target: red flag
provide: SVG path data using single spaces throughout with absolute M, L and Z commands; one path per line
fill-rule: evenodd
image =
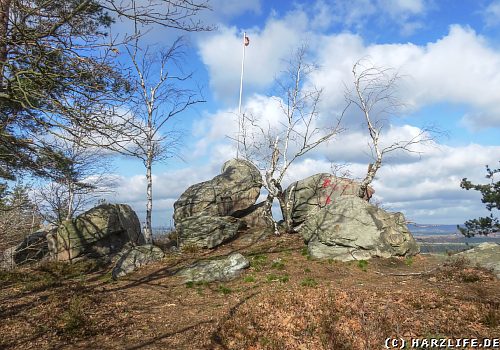
M 244 40 L 244 45 L 247 46 L 248 46 L 250 42 L 249 37 L 245 35 Z

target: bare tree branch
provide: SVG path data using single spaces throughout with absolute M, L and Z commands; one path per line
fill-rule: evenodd
M 370 138 L 369 144 L 374 162 L 369 165 L 367 173 L 361 183 L 358 195 L 362 198 L 366 195 L 368 187 L 375 177 L 377 172 L 383 164 L 384 157 L 388 154 L 399 150 L 409 153 L 415 153 L 419 154 L 422 152 L 413 148 L 413 146 L 431 143 L 435 139 L 432 135 L 435 130 L 428 128 L 420 129 L 419 133 L 406 140 L 398 140 L 387 146 L 383 147 L 381 145 L 382 132 L 387 118 L 394 116 L 405 105 L 397 98 L 397 85 L 402 77 L 393 69 L 374 66 L 368 59 L 361 59 L 355 63 L 352 70 L 354 91 L 346 87 L 345 93 L 345 97 L 347 104 L 346 108 L 352 105 L 356 106 L 362 114 L 366 125 L 366 129 Z
M 268 192 L 266 203 L 267 213 L 274 226 L 275 233 L 279 234 L 276 223 L 272 216 L 271 209 L 274 198 L 278 199 L 285 223 L 286 232 L 291 232 L 290 206 L 285 197 L 282 187 L 282 182 L 290 167 L 295 161 L 320 145 L 331 140 L 343 130 L 340 125 L 343 113 L 332 126 L 326 127 L 319 124 L 320 115 L 318 107 L 323 91 L 314 87 L 306 88 L 308 76 L 319 68 L 315 65 L 307 62 L 307 47 L 301 46 L 293 54 L 287 63 L 287 69 L 284 73 L 282 79 L 275 82 L 279 91 L 275 99 L 281 111 L 281 117 L 277 126 L 271 126 L 269 121 L 263 120 L 261 116 L 256 116 L 244 113 L 242 133 L 239 138 L 245 158 L 257 166 L 264 173 L 264 186 Z

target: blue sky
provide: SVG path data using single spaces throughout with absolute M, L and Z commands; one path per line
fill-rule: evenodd
M 376 194 L 374 199 L 389 210 L 402 211 L 409 220 L 422 223 L 455 224 L 486 213 L 478 194 L 460 189 L 460 180 L 465 177 L 477 182 L 484 182 L 485 166 L 499 167 L 500 156 L 500 0 L 487 1 L 421 0 L 321 0 L 315 1 L 211 0 L 212 11 L 201 14 L 201 18 L 207 23 L 217 25 L 217 31 L 189 34 L 190 45 L 185 69 L 194 72 L 195 84 L 203 86 L 206 102 L 179 116 L 174 125 L 184 131 L 184 144 L 181 150 L 183 160 L 173 159 L 154 166 L 154 203 L 153 226 L 169 225 L 175 201 L 188 186 L 215 176 L 224 162 L 235 155 L 235 145 L 229 138 L 236 130 L 242 44 L 241 35 L 246 30 L 251 42 L 246 51 L 243 109 L 273 120 L 273 81 L 285 67 L 283 60 L 299 45 L 307 42 L 310 57 L 321 69 L 306 82 L 324 89 L 321 107 L 322 119 L 327 120 L 344 107 L 344 84 L 350 84 L 352 64 L 366 56 L 376 65 L 393 68 L 404 74 L 398 94 L 407 107 L 400 115 L 388 121 L 386 140 L 393 140 L 416 132 L 429 125 L 436 126 L 445 133 L 436 139 L 432 147 L 423 147 L 421 157 L 395 157 L 387 160 L 373 184 Z M 360 178 L 368 165 L 366 135 L 362 132 L 360 119 L 353 115 L 345 123 L 347 130 L 335 140 L 298 161 L 285 179 L 285 184 L 319 172 L 330 172 L 332 162 L 348 165 L 353 177 Z M 115 164 L 117 186 L 109 201 L 130 203 L 143 219 L 145 209 L 145 172 L 141 162 L 117 157 Z M 180 33 L 155 27 L 147 36 L 147 42 L 166 45 Z M 117 23 L 115 31 L 124 31 L 127 25 Z

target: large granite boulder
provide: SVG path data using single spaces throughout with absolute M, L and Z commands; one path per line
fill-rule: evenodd
M 184 277 L 185 282 L 202 282 L 225 281 L 230 280 L 238 276 L 244 269 L 249 267 L 250 263 L 244 256 L 239 253 L 233 253 L 226 258 L 199 262 L 178 272 L 177 275 Z
M 11 269 L 19 265 L 28 263 L 38 261 L 48 256 L 49 250 L 47 238 L 47 235 L 57 231 L 57 226 L 47 225 L 37 231 L 26 237 L 21 243 L 16 246 L 10 247 L 3 252 L 2 268 Z
M 492 270 L 495 275 L 500 279 L 500 245 L 496 243 L 492 243 L 484 242 L 473 248 L 460 253 L 454 255 L 455 258 L 462 257 L 467 259 L 471 263 Z
M 104 204 L 93 208 L 73 219 L 64 221 L 53 235 L 48 235 L 49 245 L 49 249 L 54 259 L 61 261 L 70 261 L 83 255 L 91 257 L 100 257 L 120 251 L 126 243 L 130 242 L 133 244 L 144 244 L 145 240 L 141 232 L 140 223 L 136 213 L 132 210 L 130 206 L 123 204 Z
M 180 197 L 174 204 L 174 218 L 176 226 L 180 222 L 190 217 L 200 215 L 225 216 L 229 216 L 237 211 L 246 209 L 252 206 L 256 201 L 259 195 L 262 184 L 262 180 L 261 175 L 258 169 L 248 161 L 239 159 L 233 159 L 226 162 L 222 168 L 221 174 L 210 180 L 190 186 Z
M 343 261 L 366 259 L 374 257 L 409 256 L 419 253 L 419 247 L 408 229 L 402 213 L 389 213 L 372 205 L 357 196 L 350 195 L 339 197 L 330 203 L 311 212 L 299 231 L 308 245 L 309 254 L 316 258 L 330 258 Z
M 351 179 L 339 177 L 326 173 L 320 173 L 292 183 L 287 189 L 284 194 L 284 198 L 289 204 L 289 213 L 291 226 L 294 227 L 298 226 L 304 222 L 311 211 L 334 202 L 338 197 L 346 195 L 357 195 L 361 184 Z M 369 186 L 364 198 L 367 202 L 375 191 Z
M 237 235 L 239 229 L 244 226 L 244 222 L 242 220 L 228 216 L 219 217 L 217 216 L 199 215 L 197 216 L 193 216 L 176 223 L 176 231 L 178 235 L 178 240 L 180 248 L 188 246 L 195 246 L 201 248 L 213 248 L 233 238 Z
M 265 216 L 265 202 L 260 202 L 244 210 L 239 211 L 235 212 L 232 216 L 242 219 L 244 221 L 247 228 L 251 228 L 262 229 L 271 228 L 272 226 L 268 219 Z
M 140 267 L 149 264 L 149 263 L 163 259 L 165 255 L 163 251 L 158 247 L 153 245 L 147 244 L 145 245 L 135 246 L 127 249 L 119 254 L 120 256 L 114 267 L 112 271 L 112 278 L 116 280 L 116 279 L 124 276 L 136 270 Z

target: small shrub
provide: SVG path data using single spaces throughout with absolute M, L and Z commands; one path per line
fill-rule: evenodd
M 92 323 L 87 314 L 86 315 L 86 310 L 90 301 L 80 296 L 75 296 L 70 299 L 69 304 L 67 309 L 61 316 L 62 326 L 60 330 L 65 334 L 70 335 L 83 335 L 92 333 Z
M 284 269 L 285 265 L 283 261 L 281 259 L 277 259 L 273 261 L 271 266 L 273 269 L 277 269 L 281 270 Z
M 357 262 L 357 266 L 363 271 L 366 272 L 367 270 L 368 265 L 368 261 L 367 261 L 363 259 Z
M 490 302 L 488 305 L 486 313 L 483 320 L 483 324 L 491 328 L 495 328 L 500 325 L 500 308 L 499 303 Z
M 406 266 L 410 267 L 411 265 L 412 267 L 413 261 L 414 263 L 413 257 L 409 256 L 407 257 L 406 257 L 404 262 Z
M 457 258 L 453 258 L 447 259 L 443 265 L 450 268 L 457 269 L 463 269 L 470 265 L 470 260 L 465 257 L 461 257 Z
M 310 287 L 314 287 L 318 285 L 317 281 L 314 278 L 308 277 L 301 281 L 301 286 Z
M 229 288 L 223 285 L 219 285 L 219 290 L 222 294 L 226 295 L 232 293 L 232 290 Z
M 301 253 L 302 256 L 307 256 L 309 255 L 308 251 L 308 247 L 306 246 L 302 248 Z
M 204 281 L 189 281 L 185 283 L 185 284 L 187 288 L 192 288 L 196 286 L 204 286 L 208 285 L 208 282 Z
M 154 236 L 154 245 L 158 246 L 161 249 L 165 251 L 169 250 L 173 247 L 177 247 L 178 245 L 178 237 L 179 239 L 178 233 L 174 230 L 167 230 L 163 232 Z
M 472 283 L 480 281 L 480 276 L 472 271 L 473 272 L 463 272 L 461 275 L 461 280 L 466 283 Z
M 252 275 L 248 275 L 250 276 L 246 276 L 244 279 L 244 282 L 248 283 L 252 283 L 255 282 L 255 277 Z
M 270 282 L 276 282 L 285 283 L 289 281 L 289 276 L 287 275 L 278 275 L 272 274 L 267 276 L 267 281 Z
M 266 264 L 267 262 L 267 256 L 265 255 L 258 254 L 253 256 L 250 262 L 250 266 L 256 270 L 257 271 L 261 271 Z
M 304 271 L 305 273 L 309 273 L 312 271 L 308 268 L 305 268 Z

